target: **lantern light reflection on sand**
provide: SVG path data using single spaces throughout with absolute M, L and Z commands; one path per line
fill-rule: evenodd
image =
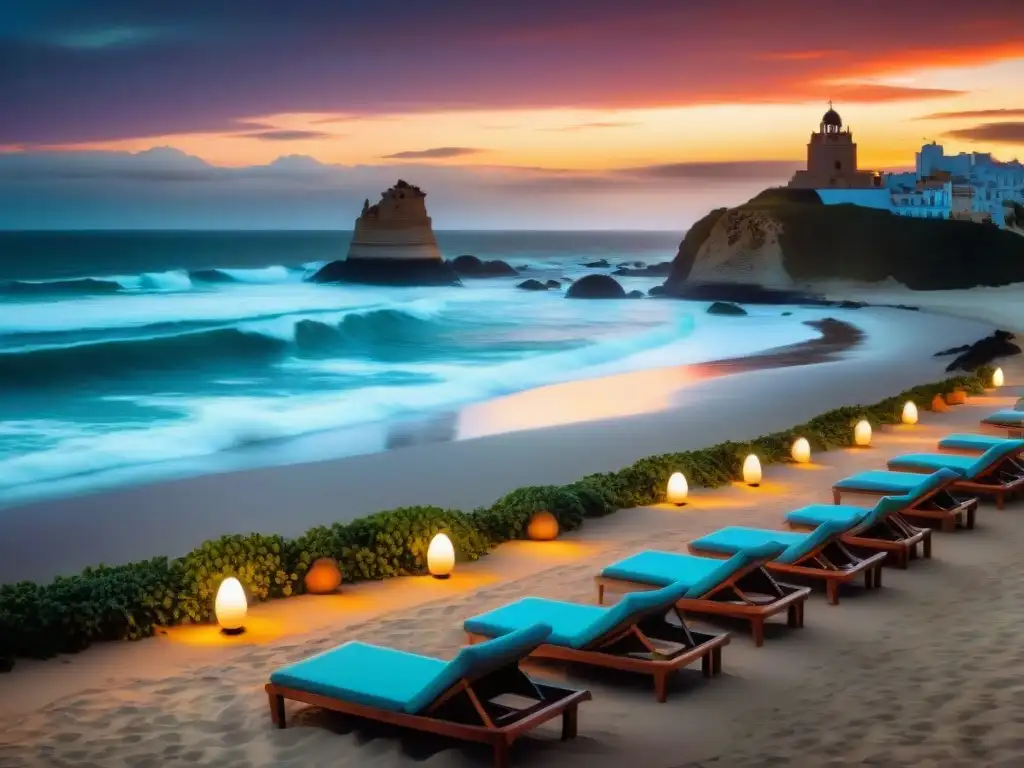
M 791 450 L 791 455 L 793 460 L 798 463 L 808 463 L 811 458 L 811 450 L 808 439 L 801 437 L 794 441 Z
M 427 561 L 429 573 L 434 577 L 440 579 L 447 579 L 454 567 L 455 559 L 455 554 L 453 546 L 448 536 L 443 533 L 437 533 L 431 541 L 427 553 Z
M 1004 386 L 1004 375 L 1001 367 L 997 367 L 993 373 L 992 378 L 992 386 L 997 388 Z
M 236 635 L 244 632 L 244 622 L 247 612 L 247 602 L 244 590 L 238 579 L 234 577 L 227 577 L 219 586 L 215 601 L 215 615 L 222 632 L 229 635 Z
M 688 495 L 688 483 L 685 476 L 680 472 L 675 472 L 670 477 L 667 485 L 666 500 L 670 503 L 680 506 L 685 505 Z
M 762 477 L 762 471 L 760 462 L 758 458 L 755 454 L 750 454 L 745 459 L 742 470 L 744 483 L 752 487 L 756 487 L 760 484 Z
M 918 410 L 915 403 L 912 401 L 907 401 L 904 406 L 902 414 L 902 420 L 904 424 L 911 425 L 917 424 L 918 420 Z
M 872 437 L 872 428 L 870 424 L 867 420 L 861 420 L 856 425 L 854 429 L 854 441 L 857 446 L 862 447 L 870 446 Z

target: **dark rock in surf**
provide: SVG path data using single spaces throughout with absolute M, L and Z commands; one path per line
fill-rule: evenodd
M 626 297 L 626 293 L 620 284 L 611 276 L 598 274 L 584 276 L 571 285 L 566 293 L 566 298 L 574 299 L 620 299 Z
M 746 310 L 735 304 L 727 302 L 714 302 L 707 308 L 706 313 L 713 315 L 736 316 L 744 316 L 748 314 Z
M 494 260 L 484 261 L 473 255 L 461 255 L 450 262 L 452 267 L 460 277 L 479 278 L 519 275 L 517 270 L 502 260 Z

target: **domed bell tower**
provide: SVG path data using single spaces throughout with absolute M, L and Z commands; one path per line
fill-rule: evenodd
M 833 187 L 844 187 L 855 186 L 858 175 L 857 148 L 849 128 L 844 129 L 842 120 L 829 101 L 829 110 L 823 115 L 819 133 L 813 133 L 807 146 L 807 174 L 818 181 L 822 186 Z

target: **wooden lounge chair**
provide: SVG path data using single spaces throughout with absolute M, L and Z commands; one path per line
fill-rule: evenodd
M 770 572 L 824 581 L 828 602 L 835 606 L 839 601 L 839 585 L 849 583 L 863 573 L 866 589 L 881 587 L 881 567 L 887 553 L 880 552 L 864 557 L 854 554 L 841 542 L 841 536 L 850 529 L 849 525 L 837 523 L 825 523 L 812 532 L 806 533 L 736 526 L 724 528 L 688 543 L 690 553 L 715 557 L 729 557 L 743 550 L 750 550 L 770 542 L 784 545 L 786 549 L 775 559 L 765 564 Z
M 350 642 L 275 671 L 266 687 L 272 720 L 280 729 L 285 727 L 285 699 L 292 700 L 375 721 L 492 746 L 496 768 L 506 768 L 510 745 L 521 735 L 561 715 L 563 740 L 576 736 L 578 705 L 592 697 L 588 691 L 567 689 L 535 681 L 520 670 L 518 662 L 546 640 L 552 629 L 548 625 L 536 624 L 487 643 L 461 649 L 451 662 L 358 642 Z
M 899 515 L 912 523 L 937 526 L 941 531 L 950 532 L 958 527 L 974 529 L 978 500 L 975 496 L 960 496 L 952 494 L 952 486 L 961 476 L 956 472 L 945 472 L 942 481 L 931 487 L 929 491 L 919 495 L 914 503 L 900 510 Z M 892 496 L 912 494 L 921 487 L 922 479 L 920 473 L 868 470 L 842 479 L 833 486 L 833 500 L 839 506 L 844 494 L 875 496 Z
M 991 427 L 1002 430 L 1006 430 L 1009 438 L 1024 439 L 1024 410 L 1018 409 L 1004 409 L 996 412 L 982 419 L 980 424 L 984 427 Z
M 741 552 L 726 561 L 686 554 L 650 550 L 639 553 L 607 567 L 596 577 L 599 603 L 603 603 L 606 589 L 620 592 L 657 589 L 675 583 L 687 582 L 691 587 L 676 603 L 676 607 L 685 614 L 717 615 L 749 621 L 756 647 L 764 643 L 764 623 L 768 619 L 785 611 L 789 627 L 802 627 L 804 623 L 804 606 L 811 588 L 778 583 L 764 568 L 765 563 L 782 553 L 785 546 L 771 543 Z
M 711 677 L 721 672 L 721 650 L 729 641 L 729 635 L 701 633 L 690 629 L 675 604 L 689 588 L 688 584 L 674 584 L 659 590 L 627 594 L 614 606 L 604 607 L 528 597 L 465 621 L 464 626 L 471 643 L 502 636 L 539 621 L 552 626 L 552 632 L 545 642 L 531 652 L 531 657 L 564 661 L 649 675 L 653 678 L 656 698 L 660 702 L 666 701 L 668 676 L 700 659 L 704 676 Z M 675 614 L 679 625 L 668 621 L 668 614 Z
M 918 485 L 904 495 L 883 496 L 869 511 L 857 506 L 837 505 L 811 505 L 788 513 L 785 517 L 786 525 L 795 530 L 810 531 L 829 521 L 848 525 L 849 529 L 842 537 L 843 542 L 857 549 L 887 552 L 891 562 L 900 568 L 907 568 L 910 560 L 918 557 L 918 549 L 923 557 L 931 558 L 931 529 L 916 527 L 900 513 L 905 509 L 910 508 L 922 498 L 931 495 L 934 488 L 945 486 L 958 475 L 950 470 L 943 470 L 924 477 L 917 475 Z
M 887 463 L 889 470 L 924 473 L 932 473 L 945 467 L 961 474 L 950 487 L 972 494 L 993 496 L 999 509 L 1004 509 L 1006 498 L 1024 489 L 1024 464 L 1019 459 L 1019 455 L 1024 449 L 1024 440 L 1010 439 L 990 448 L 978 457 L 940 453 L 918 453 L 904 454 L 890 459 Z
M 978 455 L 983 454 L 992 447 L 1006 445 L 1011 439 L 991 435 L 968 433 L 955 433 L 947 436 L 939 440 L 938 445 L 940 451 L 948 451 L 972 455 Z M 1024 446 L 1013 458 L 1020 460 L 1024 455 Z

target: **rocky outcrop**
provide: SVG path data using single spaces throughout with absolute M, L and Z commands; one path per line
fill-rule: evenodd
M 607 268 L 611 266 L 606 259 L 601 259 L 599 260 L 583 264 L 584 267 L 589 268 Z
M 684 239 L 665 284 L 666 295 L 691 298 L 695 286 L 750 286 L 762 291 L 807 293 L 806 286 L 816 281 L 839 280 L 874 282 L 893 279 L 913 290 L 961 289 L 985 285 L 1000 285 L 1024 281 L 1024 239 L 994 226 L 959 220 L 928 219 L 896 216 L 886 211 L 851 205 L 824 205 L 814 190 L 773 189 L 734 209 L 716 209 L 693 226 Z M 703 298 L 737 300 L 723 295 L 712 295 L 704 289 Z
M 1011 341 L 1016 337 L 1011 333 L 1004 330 L 997 330 L 990 336 L 982 339 L 972 345 L 966 345 L 948 349 L 935 353 L 936 357 L 956 354 L 958 355 L 946 368 L 947 372 L 961 370 L 971 372 L 999 358 L 1021 354 L 1021 348 Z
M 611 274 L 617 276 L 637 276 L 641 277 L 652 276 L 665 276 L 669 275 L 672 267 L 672 262 L 663 262 L 651 265 L 644 266 L 639 262 L 635 262 L 641 266 L 635 267 L 621 266 L 614 270 Z
M 635 299 L 642 299 L 646 297 L 643 291 L 637 290 L 631 290 L 626 294 L 626 298 Z
M 741 307 L 733 303 L 716 301 L 709 306 L 706 311 L 707 314 L 729 316 L 745 316 L 749 313 Z
M 620 284 L 613 277 L 597 274 L 584 276 L 571 285 L 566 293 L 566 298 L 585 299 L 617 299 L 626 298 L 626 293 Z
M 518 271 L 512 266 L 501 260 L 482 260 L 472 255 L 462 255 L 451 261 L 451 266 L 460 277 L 481 278 L 501 276 L 513 276 L 518 275 Z
M 561 286 L 559 282 L 555 280 L 548 280 L 545 282 L 535 279 L 529 279 L 515 286 L 520 289 L 530 291 L 535 291 L 558 290 Z
M 396 185 L 382 193 L 380 202 L 371 206 L 367 199 L 357 220 L 346 259 L 329 263 L 312 276 L 312 282 L 344 282 L 389 285 L 459 285 L 459 279 L 454 269 L 442 259 L 425 205 L 426 192 L 400 179 Z

